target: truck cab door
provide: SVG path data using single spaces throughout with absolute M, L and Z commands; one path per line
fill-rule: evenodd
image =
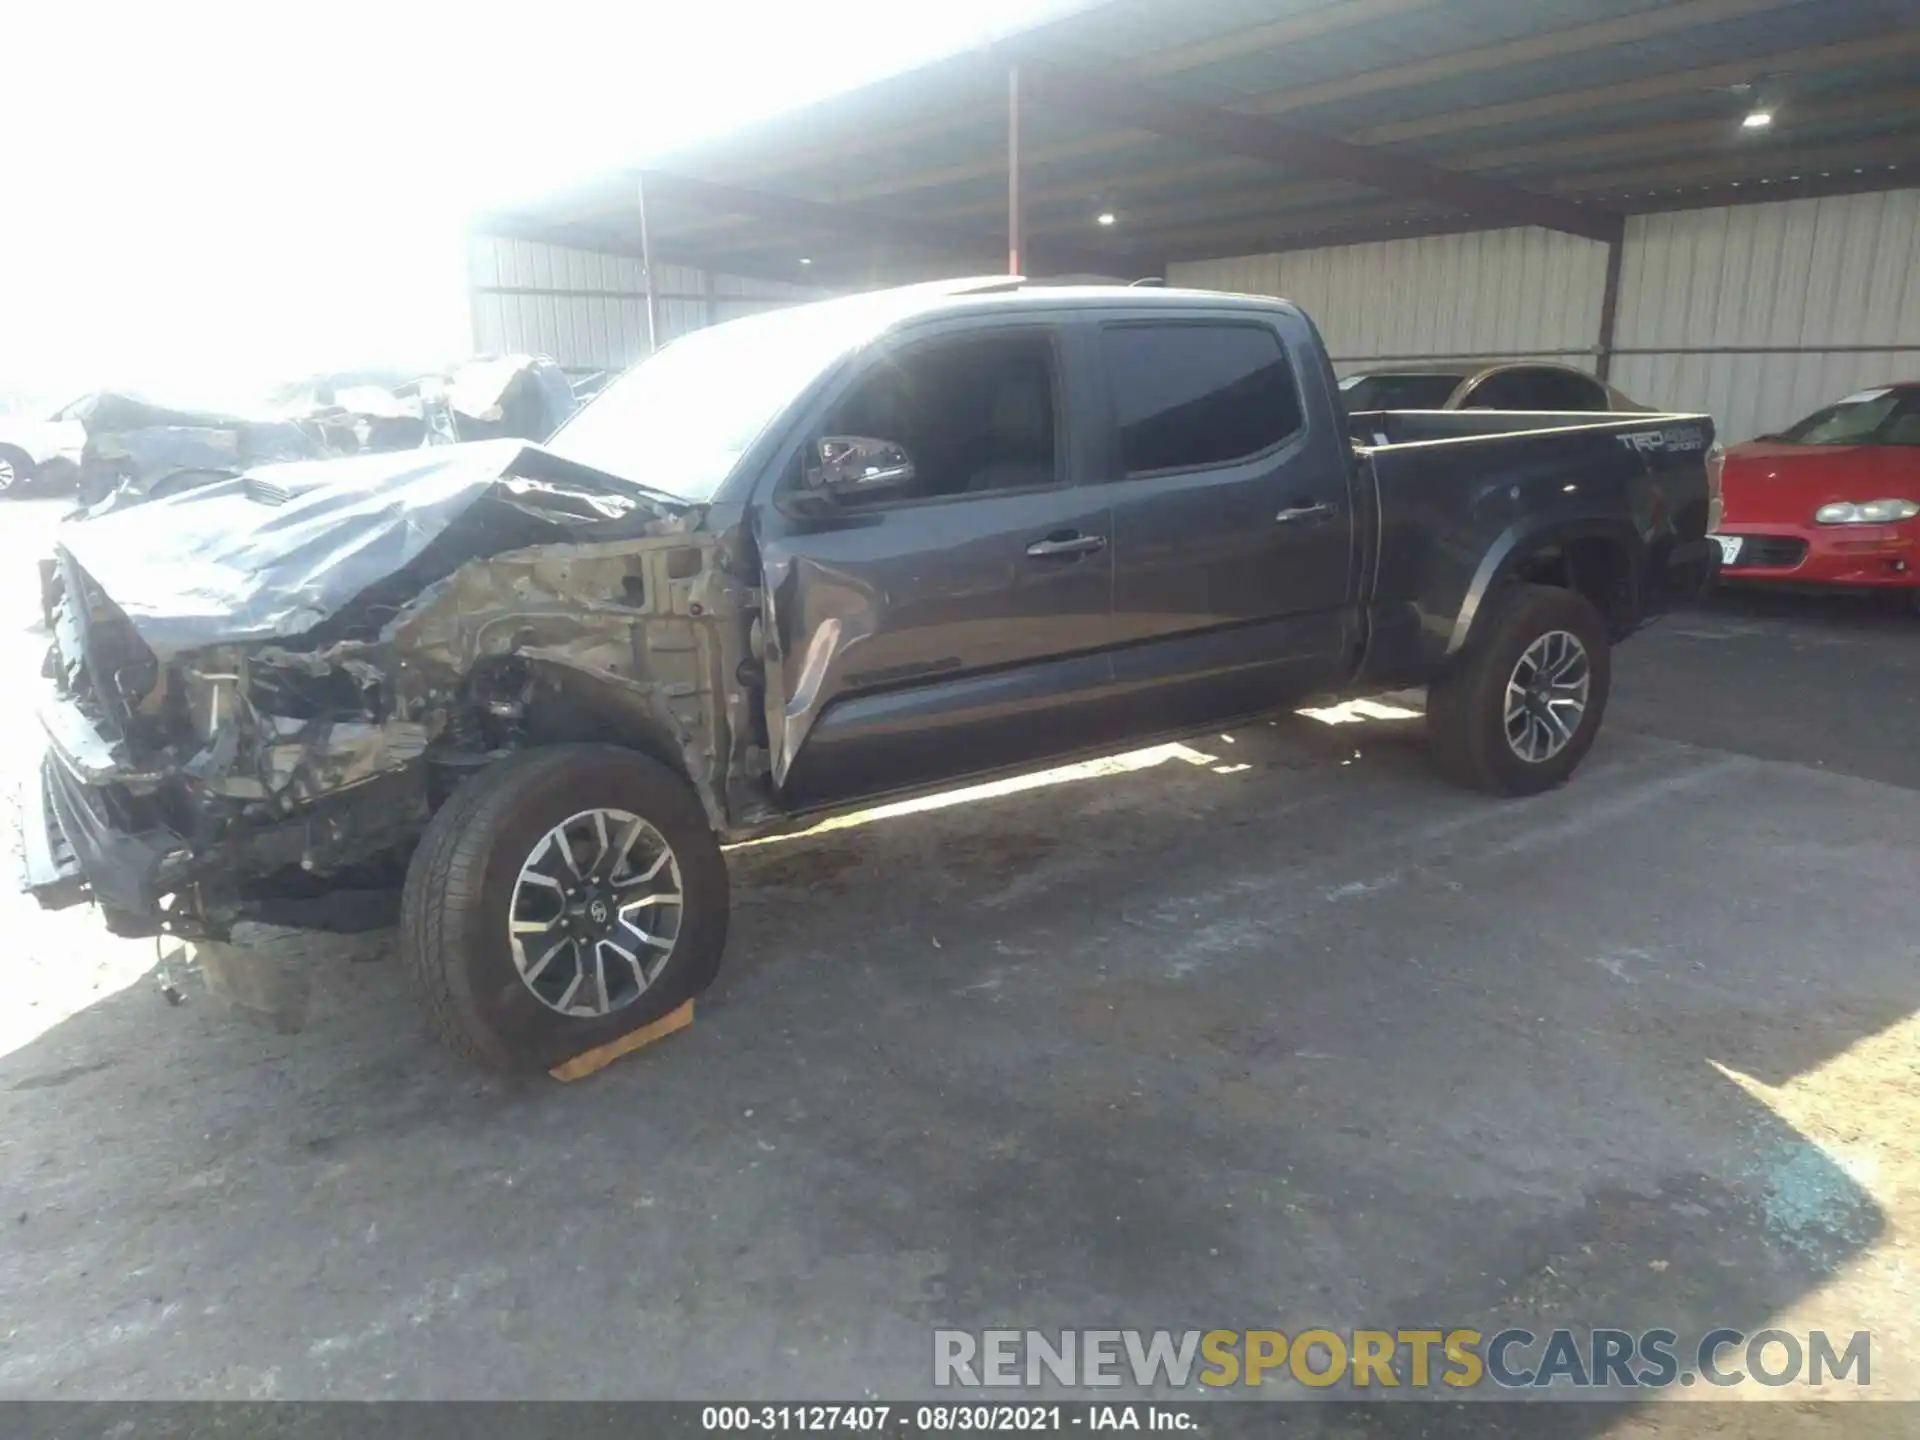
M 1163 729 L 1254 714 L 1312 693 L 1340 678 L 1351 658 L 1356 629 L 1353 476 L 1350 446 L 1321 363 L 1295 366 L 1291 355 L 1320 357 L 1319 339 L 1298 315 L 1225 310 L 1218 314 L 1118 320 L 1101 325 L 1101 345 L 1111 412 L 1109 468 L 1114 516 L 1115 624 L 1121 680 L 1136 685 L 1142 726 Z
M 755 521 L 764 575 L 767 723 L 775 784 L 790 810 L 821 808 L 1024 763 L 1099 741 L 1111 687 L 1112 518 L 1107 490 L 1090 482 L 1083 416 L 1091 403 L 1086 333 L 1036 317 L 1018 323 L 966 321 L 919 327 L 879 344 L 814 410 Z M 891 455 L 908 476 L 866 494 L 821 495 L 817 468 L 824 444 L 828 452 Z

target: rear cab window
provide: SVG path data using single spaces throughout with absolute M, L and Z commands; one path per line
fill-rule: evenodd
M 1260 322 L 1222 319 L 1169 322 L 1115 322 L 1103 326 L 1101 339 L 1118 437 L 1120 471 L 1129 476 L 1229 465 L 1256 457 L 1288 441 L 1304 428 L 1302 404 L 1292 369 L 1276 330 Z

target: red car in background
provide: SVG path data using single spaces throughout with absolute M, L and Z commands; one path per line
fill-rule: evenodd
M 1726 453 L 1723 480 L 1724 514 L 1714 537 L 1722 548 L 1722 578 L 1727 581 L 1906 590 L 1920 597 L 1920 382 L 1865 389 L 1824 408 L 1782 432 L 1731 447 Z

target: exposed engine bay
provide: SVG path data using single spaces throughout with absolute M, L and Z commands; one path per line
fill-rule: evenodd
M 433 808 L 468 774 L 525 745 L 606 738 L 656 753 L 688 776 L 720 827 L 728 788 L 765 769 L 754 717 L 728 714 L 759 598 L 751 577 L 729 570 L 725 538 L 700 528 L 705 510 L 509 440 L 265 469 L 64 531 L 44 598 L 52 641 L 45 671 L 59 693 L 41 713 L 50 741 L 44 799 L 75 849 L 85 849 L 90 892 L 117 932 L 223 938 L 237 919 L 353 929 L 352 901 L 366 896 L 379 914 Z

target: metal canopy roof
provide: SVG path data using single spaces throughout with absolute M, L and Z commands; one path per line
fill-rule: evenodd
M 1920 0 L 1184 0 L 1104 0 L 989 48 L 952 57 L 663 158 L 646 170 L 613 172 L 563 195 L 477 220 L 480 231 L 633 254 L 641 248 L 640 192 L 655 257 L 721 271 L 830 285 L 855 285 L 1002 265 L 1007 254 L 1009 71 L 1018 67 L 1024 269 L 1031 273 L 1151 274 L 1172 261 L 1530 223 L 1610 239 L 1626 214 L 1913 184 L 1920 175 Z M 1767 129 L 1741 127 L 1754 108 L 1774 114 Z

